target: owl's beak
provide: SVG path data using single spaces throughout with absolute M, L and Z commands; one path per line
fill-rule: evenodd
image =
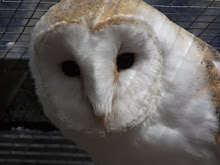
M 101 89 L 98 86 L 99 82 L 97 82 L 92 84 L 92 88 L 90 85 L 90 88 L 86 89 L 87 100 L 91 106 L 91 110 L 94 112 L 92 112 L 96 118 L 97 118 L 101 121 L 105 121 L 111 114 L 112 110 L 112 98 L 113 92 L 111 88 L 107 86 Z
M 83 86 L 84 92 L 88 100 L 92 107 L 92 110 L 96 118 L 103 119 L 99 121 L 105 121 L 112 112 L 112 101 L 114 90 L 113 85 L 113 81 L 114 77 L 113 76 L 113 72 L 108 72 L 106 68 L 112 68 L 111 64 L 110 66 L 106 66 L 107 62 L 106 63 L 104 58 L 102 62 L 100 62 L 100 58 L 96 59 L 92 58 L 88 58 L 83 62 L 86 62 L 86 67 L 82 67 L 82 75 Z
M 108 117 L 111 113 L 111 106 L 102 106 L 102 108 L 101 108 L 95 104 L 97 104 L 97 102 L 91 102 L 91 101 L 87 95 L 86 99 L 87 97 L 87 102 L 89 103 L 93 117 L 97 119 L 98 123 L 102 125 L 105 125 L 106 121 Z
M 100 99 L 98 102 L 92 102 L 88 101 L 91 103 L 92 108 L 92 112 L 95 118 L 96 118 L 100 121 L 104 123 L 105 123 L 105 122 L 109 115 L 110 117 L 111 113 L 111 110 L 112 106 L 110 102 L 107 102 L 103 103 L 104 101 Z

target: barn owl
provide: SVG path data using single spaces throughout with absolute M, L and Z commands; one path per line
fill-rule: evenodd
M 94 162 L 98 165 L 177 165 L 220 165 L 220 130 L 219 125 L 220 103 L 220 56 L 219 52 L 201 40 L 169 20 L 166 16 L 141 0 L 63 0 L 51 8 L 40 20 L 34 28 L 30 45 L 30 66 L 36 85 L 36 91 L 43 106 L 46 115 L 55 126 L 59 128 L 66 137 L 73 140 L 90 154 Z

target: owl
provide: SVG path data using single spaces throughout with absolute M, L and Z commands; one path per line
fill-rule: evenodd
M 47 116 L 56 127 L 69 139 L 73 140 L 90 154 L 94 162 L 98 165 L 197 165 L 220 165 L 220 127 L 219 123 L 220 105 L 220 53 L 209 45 L 169 20 L 166 16 L 141 0 L 63 0 L 54 6 L 42 17 L 33 30 L 30 46 L 30 67 L 36 86 L 36 92 Z

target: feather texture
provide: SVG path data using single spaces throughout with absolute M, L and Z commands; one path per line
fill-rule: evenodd
M 141 0 L 63 0 L 54 6 L 40 19 L 33 32 L 30 48 L 30 66 L 36 85 L 36 90 L 45 112 L 48 117 L 63 133 L 66 137 L 72 139 L 89 152 L 96 163 L 102 165 L 143 165 L 147 164 L 192 165 L 218 165 L 220 161 L 219 133 L 220 81 L 219 61 L 220 54 L 212 47 L 172 22 L 161 13 Z M 64 74 L 69 71 L 63 71 L 61 66 L 67 61 L 75 64 L 80 71 L 80 75 L 71 77 Z M 118 71 L 118 55 L 129 54 L 133 56 L 128 68 Z M 70 67 L 63 68 L 75 69 Z

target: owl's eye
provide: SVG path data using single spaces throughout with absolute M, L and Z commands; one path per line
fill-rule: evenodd
M 78 65 L 73 61 L 65 61 L 61 63 L 62 67 L 62 70 L 65 75 L 69 77 L 75 77 L 80 75 L 80 70 Z
M 122 70 L 127 69 L 133 66 L 135 58 L 135 57 L 134 53 L 124 53 L 120 55 L 117 57 L 117 69 L 118 71 Z

